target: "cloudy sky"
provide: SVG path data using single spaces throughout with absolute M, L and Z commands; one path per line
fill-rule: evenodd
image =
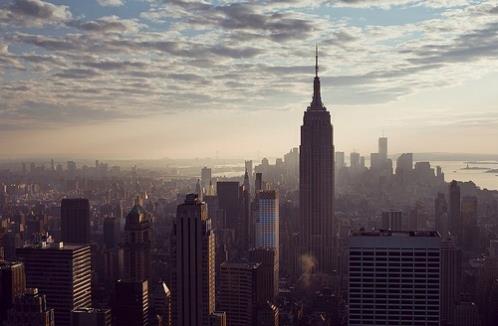
M 376 138 L 383 134 L 390 137 L 390 152 L 443 152 L 498 153 L 498 1 L 446 0 L 285 0 L 265 1 L 129 0 L 0 0 L 0 157 L 71 155 L 82 157 L 117 158 L 202 157 L 208 156 L 237 157 L 279 156 L 299 143 L 299 130 L 303 112 L 311 99 L 315 42 L 320 46 L 320 70 L 324 103 L 332 113 L 337 150 L 371 152 L 375 150 Z

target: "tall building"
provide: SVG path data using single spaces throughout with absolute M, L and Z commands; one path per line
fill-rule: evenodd
M 68 243 L 75 243 L 86 244 L 90 242 L 90 205 L 88 199 L 80 198 L 72 198 L 70 199 L 63 199 L 61 203 L 61 241 Z
M 12 262 L 0 261 L 0 325 L 2 325 L 2 321 L 5 321 L 7 316 L 7 312 L 11 307 L 14 301 L 15 297 L 20 295 L 25 292 L 26 285 L 24 265 L 19 262 Z
M 360 167 L 360 154 L 355 152 L 351 152 L 350 155 L 350 168 L 353 170 L 358 170 Z
M 91 307 L 91 255 L 90 246 L 84 245 L 66 244 L 60 243 L 44 243 L 39 246 L 31 246 L 17 249 L 17 257 L 25 264 L 26 280 L 26 285 L 30 288 L 38 288 L 40 292 L 46 295 L 47 302 L 48 306 L 55 309 L 55 321 L 57 326 L 67 326 L 71 324 L 71 311 L 78 307 Z
M 353 233 L 349 240 L 349 325 L 430 325 L 439 326 L 440 290 L 440 239 L 437 232 L 415 232 L 374 231 Z
M 150 277 L 151 249 L 151 237 L 152 233 L 151 228 L 151 220 L 148 212 L 138 203 L 131 209 L 131 210 L 126 217 L 125 228 L 125 233 L 123 246 L 124 266 L 123 274 L 125 280 L 131 280 L 140 281 L 148 279 Z
M 221 274 L 219 304 L 219 310 L 226 312 L 227 318 L 227 324 L 231 326 L 257 326 L 257 314 L 258 306 L 264 302 L 261 295 L 263 286 L 262 282 L 260 264 L 227 262 L 221 263 Z
M 438 193 L 434 205 L 435 225 L 435 229 L 440 235 L 443 240 L 448 238 L 448 205 L 446 199 L 445 193 Z
M 398 158 L 396 162 L 396 175 L 405 175 L 413 170 L 413 154 L 411 153 L 402 153 Z
M 255 187 L 255 192 L 257 192 L 263 190 L 263 185 L 262 174 L 263 173 L 259 172 L 257 174 L 256 172 Z
M 241 205 L 241 215 L 242 219 L 239 225 L 240 227 L 238 231 L 239 233 L 239 239 L 240 245 L 242 252 L 246 252 L 252 246 L 253 242 L 254 225 L 253 218 L 251 210 L 252 207 L 249 174 L 247 169 L 244 176 L 244 182 L 242 187 L 240 188 L 241 194 L 240 194 L 242 202 Z
M 379 158 L 383 161 L 387 161 L 388 155 L 388 138 L 386 137 L 380 137 L 378 140 L 378 148 Z
M 118 280 L 115 285 L 115 291 L 112 309 L 112 313 L 115 325 L 122 325 L 145 326 L 150 325 L 149 316 L 149 289 L 147 280 L 140 281 L 132 280 Z
M 212 172 L 211 168 L 203 167 L 201 170 L 201 184 L 204 189 L 208 189 L 209 185 L 210 185 L 212 177 Z
M 216 187 L 217 185 L 218 207 L 219 209 L 223 210 L 225 218 L 224 219 L 224 228 L 228 228 L 237 229 L 240 221 L 240 211 L 239 182 L 229 181 L 222 182 L 217 182 Z
M 185 202 L 177 207 L 177 214 L 172 233 L 171 242 L 171 259 L 172 273 L 171 278 L 173 298 L 173 318 L 175 326 L 209 326 L 209 316 L 215 309 L 215 240 L 211 225 L 211 221 L 207 213 L 207 205 L 199 200 L 195 194 L 190 194 L 186 196 Z
M 450 324 L 455 316 L 456 302 L 458 301 L 460 292 L 460 283 L 462 280 L 462 253 L 455 245 L 453 241 L 441 241 L 441 281 L 440 285 L 441 307 L 440 311 L 442 324 Z
M 103 228 L 104 242 L 105 246 L 107 249 L 111 249 L 116 248 L 120 240 L 120 236 L 119 219 L 115 217 L 106 217 L 104 220 Z
M 335 152 L 335 167 L 336 169 L 340 169 L 344 167 L 345 167 L 345 153 L 343 152 Z
M 258 308 L 257 321 L 257 325 L 260 326 L 279 326 L 279 311 L 278 307 L 270 302 L 266 302 L 266 303 L 262 305 Z
M 15 298 L 11 309 L 9 310 L 7 319 L 3 325 L 6 326 L 55 326 L 55 320 L 54 309 L 47 306 L 46 296 L 42 294 L 39 294 L 37 289 L 28 288 L 24 293 Z
M 304 113 L 304 121 L 301 127 L 300 162 L 299 195 L 299 202 L 301 225 L 300 240 L 301 244 L 300 253 L 314 257 L 317 262 L 316 270 L 324 272 L 331 272 L 333 268 L 335 231 L 334 220 L 334 156 L 333 133 L 330 115 L 322 103 L 320 92 L 320 80 L 318 76 L 318 52 L 317 50 L 316 59 L 313 98 L 310 105 Z
M 252 182 L 253 176 L 253 161 L 251 160 L 246 160 L 245 163 L 245 170 L 248 174 L 249 178 L 249 182 Z
M 72 326 L 112 326 L 112 321 L 111 310 L 109 309 L 81 308 L 78 308 L 73 310 L 71 314 L 72 320 Z
M 279 273 L 280 267 L 279 262 L 279 258 L 275 249 L 271 248 L 254 248 L 249 251 L 249 261 L 252 263 L 259 263 L 261 271 L 261 277 L 262 291 L 261 296 L 263 297 L 263 301 L 268 301 L 273 302 L 279 292 Z
M 401 231 L 402 229 L 402 212 L 400 211 L 385 211 L 387 212 L 382 212 L 382 230 Z
M 479 238 L 478 215 L 478 202 L 477 197 L 473 196 L 464 196 L 461 201 L 461 213 L 462 233 L 461 242 L 462 246 L 465 250 L 472 251 L 479 253 Z
M 279 249 L 279 201 L 278 194 L 273 190 L 268 190 L 264 191 L 257 192 L 256 199 L 257 207 L 255 233 L 255 248 L 274 248 L 278 257 Z
M 449 208 L 448 227 L 451 234 L 457 238 L 459 243 L 461 242 L 462 234 L 461 211 L 461 200 L 460 187 L 457 181 L 453 180 L 449 186 Z
M 153 314 L 159 322 L 155 324 L 165 326 L 172 326 L 172 295 L 170 290 L 164 282 L 160 282 L 153 291 L 151 295 L 151 300 L 152 310 Z

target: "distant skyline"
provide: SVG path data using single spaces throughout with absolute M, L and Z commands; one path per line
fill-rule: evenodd
M 319 1 L 297 0 L 268 1 L 124 0 L 53 1 L 31 0 L 7 0 L 0 3 L 0 158 L 70 156 L 79 158 L 136 159 L 215 157 L 279 157 L 298 144 L 303 112 L 311 101 L 315 43 L 319 44 L 323 101 L 332 115 L 336 150 L 348 152 L 355 150 L 366 155 L 377 150 L 377 138 L 383 134 L 389 138 L 389 152 L 498 153 L 498 36 L 498 1 L 446 0 L 333 0 Z

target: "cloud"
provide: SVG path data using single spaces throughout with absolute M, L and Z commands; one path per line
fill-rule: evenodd
M 59 24 L 70 21 L 72 19 L 72 15 L 68 7 L 63 5 L 56 5 L 40 0 L 15 0 L 11 1 L 7 1 L 5 5 L 0 5 L 0 24 L 31 26 L 38 26 L 55 24 Z
M 102 6 L 105 7 L 115 7 L 124 5 L 123 1 L 121 0 L 97 0 L 97 3 Z
M 93 20 L 89 21 L 77 20 L 70 22 L 69 25 L 80 29 L 84 31 L 91 32 L 109 33 L 112 32 L 116 33 L 133 32 L 137 32 L 140 28 L 140 24 L 133 20 L 127 19 L 122 19 L 116 16 L 106 16 Z

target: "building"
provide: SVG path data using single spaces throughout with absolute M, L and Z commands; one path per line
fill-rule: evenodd
M 150 276 L 151 252 L 151 239 L 152 235 L 150 214 L 137 202 L 126 217 L 124 236 L 124 242 L 122 246 L 124 259 L 123 274 L 125 279 L 138 281 L 147 280 Z
M 112 310 L 108 309 L 82 308 L 78 308 L 73 310 L 71 314 L 72 326 L 112 326 L 112 321 L 111 311 Z
M 350 155 L 350 167 L 352 170 L 356 170 L 360 169 L 360 154 L 355 152 L 351 152 Z
M 257 316 L 257 326 L 279 326 L 279 310 L 277 306 L 269 302 L 266 302 L 266 303 L 259 306 Z
M 160 319 L 161 323 L 156 323 L 154 324 L 165 326 L 172 326 L 172 295 L 170 290 L 164 282 L 160 282 L 153 290 L 151 296 L 151 302 L 153 315 L 159 321 Z
M 397 158 L 396 165 L 396 175 L 404 176 L 412 172 L 413 168 L 413 154 L 411 153 L 403 153 Z
M 209 186 L 211 182 L 212 176 L 212 172 L 211 168 L 205 167 L 204 166 L 201 170 L 201 185 L 203 188 L 204 189 L 208 189 Z
M 458 301 L 460 293 L 460 283 L 462 280 L 462 251 L 456 247 L 453 241 L 441 241 L 441 270 L 440 297 L 441 307 L 440 312 L 442 324 L 451 323 L 455 316 L 456 302 Z
M 0 261 L 0 325 L 2 325 L 2 321 L 5 321 L 7 316 L 7 312 L 11 307 L 14 301 L 15 297 L 24 293 L 26 285 L 24 265 L 19 262 L 14 262 Z
M 461 215 L 462 231 L 461 244 L 464 249 L 469 251 L 473 251 L 479 254 L 479 238 L 478 215 L 478 202 L 477 197 L 473 196 L 464 196 L 461 201 Z
M 185 202 L 177 207 L 177 214 L 172 233 L 171 242 L 171 264 L 172 268 L 171 279 L 173 298 L 173 320 L 175 326 L 209 326 L 209 316 L 215 309 L 215 240 L 210 218 L 207 213 L 207 205 L 199 200 L 195 194 L 190 194 L 186 196 Z
M 263 173 L 260 172 L 256 173 L 255 184 L 255 193 L 257 193 L 259 191 L 263 190 L 263 185 L 262 174 Z
M 382 212 L 382 230 L 401 231 L 402 229 L 402 212 L 400 211 L 389 211 L 387 212 Z
M 456 305 L 455 314 L 454 320 L 452 325 L 457 326 L 481 326 L 481 322 L 479 312 L 477 305 L 473 302 L 461 301 Z
M 47 305 L 46 296 L 42 294 L 39 294 L 37 289 L 27 288 L 23 294 L 16 297 L 10 310 L 9 310 L 7 319 L 3 325 L 6 326 L 55 326 L 55 317 L 53 308 L 48 308 Z
M 277 259 L 278 261 L 279 245 L 279 201 L 278 194 L 273 190 L 265 190 L 257 193 L 256 200 L 257 205 L 255 227 L 255 248 L 272 248 L 276 251 Z
M 61 203 L 61 242 L 72 243 L 86 244 L 90 242 L 90 205 L 88 199 L 80 198 L 73 198 L 69 199 L 63 199 Z
M 300 254 L 312 256 L 317 262 L 316 271 L 331 272 L 334 267 L 335 230 L 334 219 L 334 158 L 333 129 L 331 123 L 330 113 L 323 105 L 320 92 L 320 80 L 318 76 L 318 52 L 317 50 L 316 60 L 313 99 L 304 114 L 304 120 L 301 129 L 299 188 L 299 203 L 301 224 L 300 241 Z
M 71 311 L 79 307 L 91 307 L 91 270 L 92 272 L 90 246 L 73 244 L 65 244 L 61 243 L 42 243 L 41 245 L 24 247 L 17 249 L 17 255 L 24 264 L 26 276 L 26 285 L 30 288 L 36 288 L 46 296 L 48 306 L 55 309 L 55 321 L 57 326 L 68 326 L 71 322 Z
M 261 275 L 262 280 L 261 281 L 263 285 L 262 288 L 263 293 L 261 294 L 263 297 L 265 302 L 268 301 L 272 302 L 279 293 L 279 272 L 280 268 L 279 259 L 277 252 L 274 248 L 254 248 L 249 251 L 249 261 L 253 263 L 260 263 Z
M 240 221 L 240 203 L 239 182 L 229 181 L 225 181 L 216 183 L 218 200 L 218 208 L 222 210 L 224 215 L 223 223 L 223 227 L 226 228 L 237 229 Z
M 216 311 L 212 313 L 209 318 L 210 322 L 209 326 L 227 326 L 226 312 Z
M 381 160 L 386 161 L 387 161 L 388 155 L 388 138 L 386 137 L 379 137 L 378 142 L 378 152 Z
M 443 240 L 448 238 L 448 205 L 446 200 L 446 196 L 442 193 L 438 193 L 434 205 L 435 225 L 435 229 L 440 235 Z
M 104 220 L 103 228 L 104 240 L 105 247 L 108 249 L 112 249 L 116 248 L 120 240 L 120 236 L 119 219 L 115 217 L 106 217 Z
M 345 168 L 345 153 L 343 152 L 335 152 L 335 168 L 338 170 L 343 168 L 344 166 Z
M 247 263 L 225 262 L 221 264 L 221 274 L 219 304 L 219 310 L 226 312 L 227 318 L 227 324 L 231 326 L 257 326 L 257 314 L 258 306 L 264 302 L 262 295 L 263 286 L 262 281 L 260 263 Z
M 460 244 L 462 236 L 461 209 L 461 200 L 460 187 L 457 181 L 453 180 L 449 186 L 449 208 L 448 227 L 450 232 L 452 236 L 456 237 Z
M 424 232 L 410 231 L 404 232 L 388 231 L 354 232 L 349 239 L 349 326 L 362 325 L 439 325 L 440 291 L 440 239 L 437 232 L 431 231 Z
M 122 325 L 145 326 L 150 325 L 149 314 L 149 288 L 147 280 L 140 281 L 132 280 L 118 280 L 115 285 L 115 291 L 112 309 L 112 313 L 115 325 Z

